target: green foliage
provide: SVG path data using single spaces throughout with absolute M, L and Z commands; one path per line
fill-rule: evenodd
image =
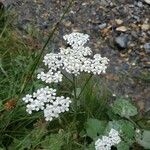
M 137 108 L 133 105 L 127 100 L 122 98 L 118 98 L 120 99 L 117 99 L 114 103 L 112 107 L 113 112 L 116 114 L 121 115 L 119 116 L 124 117 L 129 118 L 129 117 L 137 115 L 138 111 L 137 113 Z
M 87 133 L 87 137 L 88 136 L 93 139 L 97 137 L 98 136 L 103 134 L 106 126 L 107 125 L 107 121 L 100 121 L 96 119 L 91 119 L 93 118 L 89 119 L 88 119 L 86 123 L 85 128 Z
M 60 150 L 61 150 L 61 148 L 65 143 L 64 138 L 64 134 L 62 133 L 58 133 L 60 134 L 51 134 L 50 136 L 46 136 L 45 140 L 42 142 L 41 146 L 45 149 Z
M 110 91 L 105 83 L 105 80 L 102 78 L 98 78 L 97 76 L 93 76 L 87 84 L 79 100 L 80 100 L 80 107 L 83 108 L 88 118 L 93 117 L 98 118 L 102 118 L 103 116 L 105 120 L 106 117 L 106 107 L 111 94 L 110 95 Z M 81 76 L 81 78 L 79 78 L 78 85 L 79 86 L 82 88 L 84 87 L 84 85 L 88 79 L 90 77 L 85 74 L 86 75 Z
M 107 121 L 102 121 L 95 119 L 88 119 L 85 127 L 87 135 L 95 141 L 97 138 L 101 138 L 101 136 L 105 135 L 107 136 L 111 129 L 114 129 L 118 131 L 121 137 L 122 141 L 122 142 L 117 145 L 117 148 L 121 150 L 121 149 L 126 150 L 128 150 L 130 146 L 134 143 L 135 139 L 134 141 L 135 133 L 134 126 L 130 121 L 124 120 L 117 120 L 106 122 Z M 90 144 L 89 147 L 89 149 L 92 149 L 94 145 L 92 144 Z
M 5 23 L 5 19 L 6 15 L 5 17 L 5 11 L 4 6 L 2 2 L 0 2 L 0 30 L 1 32 L 4 27 Z
M 117 150 L 129 150 L 130 148 L 128 144 L 122 141 L 117 145 Z
M 38 50 L 34 51 L 33 47 L 30 47 L 22 37 L 22 35 L 10 25 L 8 23 L 4 25 L 4 27 L 0 33 L 0 145 L 2 148 L 15 149 L 23 149 L 27 146 L 30 147 L 31 140 L 29 134 L 33 133 L 32 132 L 31 128 L 36 119 L 40 117 L 41 116 L 37 113 L 35 117 L 34 114 L 32 117 L 28 115 L 27 114 L 24 107 L 22 101 L 21 103 L 20 98 L 22 95 L 21 90 L 25 83 L 27 75 L 30 74 L 30 69 L 31 67 L 34 63 Z M 33 90 L 34 86 L 35 85 L 29 84 L 26 89 L 28 92 Z M 34 82 L 33 81 L 32 77 L 29 78 L 30 83 Z
M 150 149 L 150 131 L 148 130 L 144 130 L 141 136 L 138 136 L 136 140 L 137 140 L 138 143 L 146 149 Z

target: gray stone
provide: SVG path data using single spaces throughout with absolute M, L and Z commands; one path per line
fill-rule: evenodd
M 122 35 L 121 35 L 115 38 L 115 41 L 116 45 L 120 48 L 124 48 L 122 49 L 127 48 L 129 40 L 128 35 L 126 34 Z
M 148 4 L 150 4 L 150 0 L 143 0 Z
M 145 45 L 143 46 L 147 54 L 148 52 L 150 55 L 150 43 L 145 43 L 147 44 L 143 44 Z
M 100 24 L 99 27 L 98 25 L 99 29 L 103 29 L 108 25 L 105 23 Z
M 138 2 L 137 5 L 139 7 L 143 7 L 143 3 L 142 2 Z

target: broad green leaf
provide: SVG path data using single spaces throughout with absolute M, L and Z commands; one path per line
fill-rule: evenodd
M 91 119 L 93 118 L 89 119 L 88 119 L 85 126 L 86 131 L 88 136 L 92 138 L 93 139 L 100 135 L 102 135 L 107 125 L 107 122 L 106 121 L 102 121 L 95 119 Z
M 146 149 L 150 149 L 150 131 L 148 130 L 144 130 L 143 135 L 142 133 L 142 138 L 140 138 L 140 137 L 136 139 L 138 143 Z
M 61 148 L 64 144 L 64 136 L 61 134 L 51 134 L 51 135 L 46 137 L 44 142 L 42 142 L 42 148 L 50 150 L 61 150 Z
M 117 150 L 129 150 L 129 148 L 130 148 L 128 144 L 122 141 L 117 145 Z
M 133 105 L 127 100 L 125 99 L 120 98 L 118 99 L 114 102 L 114 103 L 112 107 L 113 112 L 116 114 L 121 115 L 119 116 L 129 118 L 131 116 L 135 116 L 138 112 L 137 113 L 137 108 Z
M 106 112 L 109 117 L 110 120 L 116 120 L 120 119 L 120 116 L 116 115 L 113 111 L 112 109 L 108 109 L 107 112 Z

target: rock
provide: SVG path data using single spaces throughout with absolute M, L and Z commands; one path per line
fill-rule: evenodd
M 101 24 L 97 27 L 99 27 L 99 29 L 104 29 L 107 25 L 108 24 L 105 23 Z
M 148 4 L 150 4 L 150 0 L 143 0 Z
M 149 30 L 150 29 L 150 25 L 148 24 L 142 24 L 141 27 L 142 30 Z
M 120 25 L 124 22 L 120 19 L 115 19 L 115 22 L 119 25 Z
M 139 7 L 143 7 L 143 3 L 139 1 L 138 3 L 137 1 L 137 6 Z
M 107 0 L 102 0 L 97 2 L 102 6 L 108 6 L 109 4 Z
M 140 17 L 135 15 L 131 16 L 138 22 L 140 22 Z
M 129 39 L 127 34 L 123 34 L 115 38 L 115 41 L 116 45 L 120 48 L 124 48 L 122 49 L 127 48 L 129 40 Z
M 127 30 L 128 29 L 124 26 L 119 26 L 121 27 L 116 28 L 116 31 L 126 32 Z
M 145 43 L 147 44 L 143 44 L 145 45 L 143 46 L 146 52 L 146 53 L 150 54 L 150 43 Z
M 43 29 L 47 29 L 48 27 L 48 21 L 47 23 L 46 21 L 42 23 L 42 27 Z
M 138 37 L 138 33 L 135 31 L 131 31 L 132 38 L 133 36 L 136 40 Z
M 142 75 L 141 74 L 140 68 L 134 68 L 133 70 L 132 68 L 131 74 L 133 78 L 138 78 Z
M 128 71 L 129 69 L 129 65 L 127 63 L 123 63 L 122 65 L 122 69 Z

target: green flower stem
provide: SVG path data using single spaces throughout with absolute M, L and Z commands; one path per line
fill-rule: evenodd
M 89 82 L 93 75 L 92 73 L 86 81 L 82 89 L 81 90 L 81 91 L 77 99 L 80 99 L 80 97 L 82 94 L 84 90 Z
M 64 77 L 73 85 L 73 81 L 66 76 L 63 72 L 61 72 Z
M 125 118 L 127 119 L 137 128 L 141 129 L 141 128 L 134 120 L 129 117 L 130 118 Z
M 74 122 L 76 122 L 77 114 L 78 110 L 77 112 L 78 107 L 77 103 L 78 105 L 78 99 L 79 101 L 80 97 L 82 94 L 84 90 L 89 82 L 93 75 L 91 74 L 87 80 L 86 81 L 82 89 L 81 90 L 80 94 L 79 95 L 78 97 L 77 94 L 77 90 L 76 92 L 77 87 L 76 82 L 76 78 L 74 74 L 73 77 L 73 82 L 72 86 L 73 84 L 74 98 L 74 105 L 75 111 L 74 118 Z
M 76 84 L 76 78 L 74 74 L 73 76 L 73 84 L 74 96 L 74 100 L 76 101 L 77 100 L 77 96 L 76 87 L 77 89 Z M 75 102 L 76 104 L 76 109 L 77 107 L 77 103 Z
M 73 76 L 73 87 L 74 97 L 73 101 L 74 99 L 73 103 L 74 101 L 74 111 L 75 109 L 74 117 L 74 121 L 73 122 L 75 123 L 77 119 L 77 108 L 78 110 L 77 101 L 77 96 L 76 87 L 77 89 L 76 84 L 76 79 L 75 75 L 71 75 Z

